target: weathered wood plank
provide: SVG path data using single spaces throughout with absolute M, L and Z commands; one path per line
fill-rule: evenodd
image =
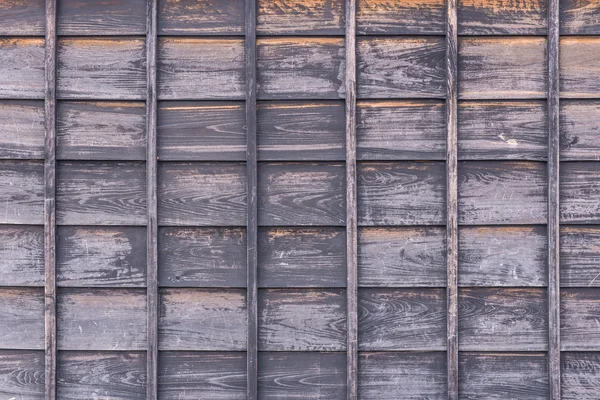
M 513 1 L 508 2 L 501 0 L 458 0 L 458 34 L 463 35 L 546 35 L 548 22 L 547 15 L 548 11 L 547 0 Z
M 57 20 L 57 29 L 58 35 L 86 36 L 93 35 L 144 35 L 146 31 L 146 0 L 119 0 L 107 2 L 91 2 L 84 0 L 61 0 Z
M 243 103 L 233 102 L 178 102 L 165 101 L 160 103 L 158 111 L 158 133 L 157 142 L 159 159 L 163 161 L 240 161 L 245 160 L 246 140 L 244 107 Z
M 165 400 L 246 400 L 246 357 L 244 353 L 238 352 L 227 353 L 223 352 L 168 352 L 164 351 L 159 353 L 158 390 L 159 398 Z
M 43 36 L 45 31 L 45 2 L 42 0 L 24 0 L 20 1 L 4 1 L 0 3 L 0 36 Z
M 160 267 L 158 271 L 159 284 L 163 287 L 237 287 L 242 288 L 246 286 L 246 230 L 239 228 L 169 228 L 165 227 L 159 229 L 158 252 L 158 263 Z
M 238 163 L 161 163 L 158 169 L 158 217 L 159 225 L 182 226 L 196 225 L 203 226 L 244 226 L 246 218 L 246 182 L 245 165 Z
M 582 352 L 563 352 L 561 355 L 561 362 L 562 370 L 561 372 L 562 400 L 593 400 L 597 399 L 600 392 L 600 353 Z
M 0 38 L 0 98 L 25 99 L 44 99 L 44 38 Z
M 442 101 L 423 100 L 425 101 L 362 101 L 357 104 L 357 156 L 359 160 L 445 160 L 445 107 Z
M 145 164 L 136 162 L 65 162 L 57 163 L 57 184 L 56 195 L 57 223 L 63 225 L 146 225 L 145 211 L 146 199 Z
M 560 138 L 561 142 L 560 151 L 560 157 L 561 161 L 596 161 L 600 159 L 600 101 L 596 100 L 566 100 L 561 102 L 560 107 Z
M 5 159 L 43 159 L 44 155 L 44 105 L 42 101 L 20 100 L 0 100 L 0 158 Z
M 546 39 L 541 37 L 477 37 L 459 39 L 458 56 L 458 78 L 460 83 L 459 98 L 464 99 L 511 99 L 546 98 L 548 75 L 546 53 Z
M 44 350 L 44 291 L 40 288 L 0 288 L 0 348 L 5 349 L 13 349 Z
M 158 31 L 159 35 L 242 35 L 244 31 L 244 0 L 159 0 Z
M 341 228 L 267 228 L 259 230 L 258 238 L 258 287 L 277 288 L 288 287 L 292 288 L 305 287 L 346 287 L 346 232 Z
M 359 290 L 358 303 L 359 336 L 358 341 L 359 351 L 404 351 L 408 350 L 423 351 L 446 351 L 446 298 L 444 289 L 382 289 L 364 288 Z
M 63 287 L 144 287 L 146 283 L 146 230 L 142 227 L 83 227 L 63 226 L 58 228 L 57 235 L 56 251 L 57 267 L 57 285 Z
M 290 225 L 343 225 L 345 220 L 345 211 L 346 207 L 344 187 L 345 183 L 344 168 L 343 164 L 323 163 L 264 163 L 259 165 L 258 178 L 258 224 L 265 226 Z
M 336 161 L 345 159 L 344 117 L 344 104 L 340 102 L 265 102 L 260 104 L 258 108 L 258 160 L 285 161 L 312 161 L 319 160 Z
M 0 353 L 0 398 L 11 399 L 44 400 L 44 351 L 15 350 L 2 350 Z
M 258 338 L 258 345 L 259 351 L 344 351 L 346 347 L 346 335 L 347 329 L 345 292 L 340 289 L 317 290 L 313 289 L 265 289 L 258 292 L 259 325 Z
M 444 98 L 446 93 L 445 88 L 445 71 L 444 58 L 445 50 L 444 39 L 440 37 L 379 37 L 377 38 L 362 38 L 358 40 L 357 55 L 357 96 L 362 99 L 371 98 Z
M 560 177 L 560 223 L 596 224 L 600 223 L 600 188 L 595 184 L 600 178 L 600 164 L 593 162 L 570 162 L 561 164 Z
M 595 0 L 560 0 L 560 35 L 596 35 L 600 34 L 600 4 Z
M 560 40 L 560 96 L 564 98 L 595 98 L 600 97 L 600 37 L 565 37 Z
M 464 288 L 459 291 L 459 347 L 465 351 L 546 351 L 548 347 L 548 302 L 546 289 L 538 288 Z
M 159 350 L 245 351 L 247 342 L 246 301 L 246 291 L 237 289 L 224 290 L 168 288 L 160 290 L 159 322 L 158 326 Z
M 361 228 L 358 233 L 358 264 L 359 286 L 366 287 L 442 287 L 446 285 L 446 278 L 445 233 L 443 228 L 435 227 L 412 227 L 408 228 Z
M 357 31 L 359 35 L 443 35 L 445 31 L 445 9 L 443 0 L 414 0 L 410 1 L 386 0 L 358 0 L 356 16 Z
M 547 160 L 548 139 L 547 101 L 525 102 L 501 102 L 497 101 L 473 102 L 460 102 L 458 110 L 458 143 L 459 159 L 464 160 L 503 160 Z
M 57 341 L 59 350 L 98 350 L 102 351 L 141 350 L 146 350 L 146 291 L 141 289 L 118 289 L 66 288 L 58 291 L 57 302 Z
M 562 226 L 560 232 L 560 283 L 562 287 L 600 287 L 600 226 Z
M 0 186 L 2 189 L 0 192 L 0 204 L 4 204 L 4 209 L 0 216 L 0 223 L 5 224 L 44 224 L 44 167 L 42 163 L 29 161 L 13 161 L 5 160 L 0 162 Z
M 146 94 L 146 70 L 145 41 L 140 38 L 79 38 L 65 37 L 58 40 L 57 57 L 58 61 L 57 70 L 57 96 L 61 99 L 80 99 L 139 100 L 144 99 Z
M 389 163 L 361 162 L 358 167 L 358 225 L 439 225 L 445 223 L 445 166 L 443 162 L 401 162 Z
M 600 318 L 600 291 L 596 288 L 566 288 L 561 290 L 560 309 L 561 350 L 566 351 L 600 351 L 600 332 L 598 329 L 598 322 Z
M 44 286 L 44 231 L 42 226 L 36 226 L 0 225 L 0 286 Z
M 547 212 L 547 172 L 545 163 L 529 162 L 500 162 L 467 161 L 459 163 L 459 223 L 467 225 L 505 224 L 546 224 Z
M 256 32 L 261 35 L 344 35 L 344 2 L 340 0 L 277 0 L 275 1 L 258 1 Z

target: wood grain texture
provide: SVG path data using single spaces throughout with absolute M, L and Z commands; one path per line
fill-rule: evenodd
M 460 160 L 537 160 L 541 161 L 547 159 L 548 140 L 547 101 L 525 102 L 488 101 L 484 102 L 477 101 L 472 102 L 460 102 L 458 110 L 458 151 Z
M 346 235 L 343 228 L 267 228 L 258 230 L 258 283 L 259 287 L 273 288 L 280 287 L 296 288 L 301 287 L 346 287 Z
M 242 35 L 244 31 L 244 0 L 159 0 L 158 5 L 159 9 L 158 16 L 158 34 L 163 35 Z
M 59 353 L 57 371 L 58 376 L 57 389 L 58 398 L 68 400 L 85 399 L 115 399 L 140 400 L 145 399 L 145 354 L 141 353 L 107 352 L 80 352 L 64 351 Z
M 600 164 L 593 162 L 570 162 L 561 164 L 560 179 L 560 223 L 593 224 L 600 223 L 600 189 L 595 184 L 600 178 Z
M 244 99 L 244 85 L 245 77 L 243 65 L 244 55 L 243 39 L 234 38 L 193 38 L 161 37 L 158 42 L 158 64 L 157 68 L 158 90 L 158 99 L 163 100 L 217 100 L 221 99 L 238 100 Z
M 458 77 L 460 84 L 459 99 L 510 99 L 545 98 L 547 90 L 547 78 L 546 39 L 541 37 L 500 37 L 476 38 L 472 37 L 459 39 L 458 56 Z
M 438 227 L 408 227 L 406 228 L 361 228 L 358 233 L 358 272 L 359 286 L 364 287 L 442 287 L 446 285 L 445 231 Z
M 337 289 L 318 290 L 312 289 L 266 289 L 258 291 L 258 308 L 259 312 L 258 331 L 258 347 L 260 351 L 344 351 L 346 347 L 346 335 L 347 331 L 345 290 Z
M 42 101 L 22 100 L 0 100 L 0 159 L 42 159 L 44 155 L 44 105 Z
M 170 400 L 244 400 L 246 392 L 246 357 L 244 353 L 236 352 L 170 352 L 164 351 L 159 353 L 158 388 L 159 399 Z
M 357 31 L 359 35 L 443 35 L 445 31 L 445 13 L 444 0 L 413 0 L 409 1 L 389 0 L 358 0 L 357 5 L 356 17 Z
M 506 224 L 541 224 L 546 223 L 547 213 L 547 173 L 545 164 L 532 162 L 492 162 L 468 161 L 459 163 L 458 175 L 459 181 L 459 223 L 467 225 Z
M 564 98 L 595 98 L 600 97 L 600 37 L 565 37 L 560 40 L 560 96 Z
M 237 289 L 224 290 L 171 288 L 161 289 L 159 304 L 158 342 L 159 350 L 245 351 L 247 342 L 246 301 L 246 291 Z
M 4 210 L 0 214 L 0 223 L 5 224 L 43 224 L 44 202 L 44 189 L 43 164 L 38 162 L 28 161 L 11 161 L 5 160 L 0 162 L 0 186 L 2 189 L 0 192 L 0 204 L 4 204 Z
M 345 159 L 344 117 L 344 104 L 338 101 L 320 102 L 306 102 L 293 101 L 289 102 L 265 102 L 258 105 L 257 125 L 258 156 L 259 160 L 278 161 L 315 161 L 319 160 L 336 161 Z
M 358 345 L 360 351 L 446 351 L 446 298 L 444 289 L 382 289 L 364 288 L 359 290 L 358 301 Z
M 144 287 L 146 283 L 146 231 L 144 227 L 83 227 L 63 226 L 58 228 L 57 235 L 57 250 L 56 254 L 57 262 L 57 285 L 63 287 Z
M 258 363 L 259 367 L 258 376 L 258 398 L 268 400 L 276 399 L 297 400 L 346 400 L 346 355 L 339 353 L 304 352 L 272 352 L 270 353 L 259 353 Z
M 44 291 L 40 288 L 0 288 L 0 349 L 44 350 Z
M 177 228 L 165 227 L 159 229 L 158 252 L 158 275 L 159 285 L 163 287 L 235 287 L 242 288 L 246 286 L 246 230 L 239 228 Z
M 59 350 L 98 350 L 103 351 L 146 350 L 146 294 L 144 289 L 120 289 L 66 288 L 58 290 L 57 303 L 57 341 Z
M 0 5 L 0 36 L 43 36 L 45 29 L 45 2 L 42 0 L 23 0 L 21 1 L 3 1 Z
M 594 0 L 560 0 L 560 35 L 596 35 L 600 34 L 600 5 Z
M 437 225 L 445 223 L 445 164 L 440 162 L 397 162 L 393 163 L 373 162 L 361 162 L 358 167 L 358 225 Z
M 0 38 L 0 98 L 7 99 L 44 99 L 44 38 Z
M 44 351 L 15 350 L 2 350 L 0 353 L 0 397 L 8 399 L 12 398 L 16 399 L 39 400 L 44 400 Z
M 261 0 L 258 2 L 256 31 L 260 35 L 344 35 L 344 4 L 342 0 L 277 0 L 273 1 Z
M 60 5 L 57 17 L 57 29 L 58 35 L 88 36 L 93 35 L 144 35 L 146 31 L 146 5 L 145 0 L 119 0 L 107 2 L 91 2 L 84 0 L 60 0 Z
M 0 225 L 0 286 L 44 286 L 44 236 L 43 227 L 36 226 Z
M 257 41 L 257 93 L 259 99 L 279 100 L 288 99 L 331 99 L 344 98 L 345 94 L 344 83 L 345 70 L 344 49 L 344 40 L 340 38 L 262 38 Z
M 263 163 L 259 165 L 258 178 L 258 224 L 265 226 L 290 225 L 344 225 L 346 209 L 344 186 L 345 185 L 344 168 L 343 164 L 323 163 Z
M 458 19 L 458 34 L 463 35 L 543 35 L 547 34 L 548 13 L 547 0 L 514 1 L 492 0 L 459 0 L 457 9 Z
M 360 399 L 369 400 L 393 400 L 397 399 L 416 400 L 424 399 L 439 400 L 447 399 L 446 357 L 444 352 L 363 352 L 359 358 L 358 393 Z
M 246 185 L 245 164 L 236 163 L 160 163 L 158 170 L 158 225 L 181 226 L 197 225 L 202 226 L 244 226 L 246 217 Z
M 544 400 L 548 399 L 548 361 L 546 355 L 533 353 L 512 353 L 508 354 L 496 353 L 463 353 L 460 358 L 460 372 L 459 387 L 461 398 L 466 400 L 521 399 Z
M 537 288 L 464 288 L 459 291 L 459 347 L 465 351 L 546 351 L 548 347 L 548 315 L 547 294 L 545 289 Z
M 440 37 L 378 37 L 376 38 L 360 38 L 357 43 L 357 95 L 359 99 L 388 98 L 445 98 L 445 88 L 444 39 Z
M 582 352 L 565 352 L 561 354 L 561 373 L 562 399 L 567 400 L 595 400 L 600 392 L 600 379 L 599 375 L 600 367 L 600 353 Z
M 77 102 L 65 101 L 58 103 L 57 112 L 57 158 L 72 160 L 144 160 L 146 143 L 145 122 L 145 108 L 143 103 L 131 102 Z
M 145 41 L 140 38 L 74 38 L 59 38 L 57 53 L 57 97 L 61 99 L 96 99 L 119 100 L 140 100 L 145 98 L 146 72 Z
M 146 198 L 145 167 L 143 163 L 133 162 L 65 162 L 57 164 L 57 186 L 56 193 L 57 223 L 63 225 L 145 225 Z
M 600 319 L 600 291 L 596 288 L 566 288 L 561 290 L 560 309 L 561 320 L 560 323 L 561 339 L 560 348 L 563 351 L 600 351 L 600 333 L 598 329 L 598 322 Z
M 199 102 L 165 101 L 160 103 L 158 111 L 157 148 L 159 159 L 163 161 L 241 161 L 245 160 L 246 142 L 244 103 L 232 102 Z
M 509 226 L 505 227 L 462 227 L 459 232 L 459 270 L 458 277 L 460 286 L 528 287 L 533 286 L 546 286 L 548 280 L 547 230 L 545 226 Z
M 357 159 L 362 160 L 445 160 L 445 107 L 443 102 L 427 100 L 421 101 L 391 101 L 362 101 L 357 104 Z
M 561 161 L 584 161 L 582 160 L 596 161 L 600 159 L 600 140 L 598 139 L 600 134 L 600 101 L 596 100 L 563 100 L 560 105 L 560 155 Z
M 560 232 L 560 283 L 562 287 L 600 287 L 600 226 L 562 226 Z

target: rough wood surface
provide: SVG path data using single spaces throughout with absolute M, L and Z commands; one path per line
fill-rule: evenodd
M 44 291 L 40 288 L 0 288 L 0 349 L 44 350 Z
M 560 283 L 562 287 L 600 287 L 600 227 L 596 225 L 594 226 L 562 226 L 560 232 Z
M 260 35 L 344 35 L 344 0 L 276 0 L 274 1 L 258 1 L 256 31 Z
M 44 231 L 42 226 L 36 226 L 0 225 L 0 286 L 44 286 Z
M 0 186 L 2 189 L 0 192 L 0 204 L 4 204 L 4 210 L 0 214 L 0 223 L 5 224 L 44 224 L 44 167 L 42 163 L 30 161 L 7 161 L 0 161 Z
M 511 1 L 497 0 L 458 0 L 458 34 L 463 35 L 546 35 L 548 21 L 547 16 L 548 9 L 546 0 Z
M 600 161 L 600 101 L 596 100 L 563 100 L 560 105 L 560 157 L 561 161 Z
M 158 30 L 159 35 L 242 35 L 244 31 L 244 0 L 158 0 L 159 9 Z
M 595 0 L 561 0 L 560 5 L 560 35 L 588 35 L 596 35 L 600 34 L 600 4 Z
M 85 36 L 94 35 L 144 35 L 146 31 L 146 0 L 129 0 L 97 1 L 91 2 L 84 0 L 61 0 L 59 11 L 57 15 L 57 31 L 60 36 L 71 35 Z
M 44 38 L 0 38 L 0 98 L 7 99 L 44 99 Z
M 562 351 L 600 351 L 600 332 L 598 329 L 598 321 L 600 318 L 600 294 L 597 288 L 566 288 L 561 290 L 560 309 L 561 320 L 560 321 L 561 339 L 560 346 Z
M 443 0 L 412 0 L 408 1 L 388 0 L 358 0 L 357 5 L 356 22 L 358 35 L 443 35 L 445 31 L 445 9 Z
M 42 101 L 22 100 L 0 100 L 0 159 L 43 159 L 44 155 L 44 105 Z
M 600 353 L 582 352 L 563 352 L 561 355 L 562 379 L 562 399 L 567 400 L 595 400 L 598 396 L 600 389 L 600 378 L 599 374 L 600 368 Z
M 600 188 L 595 185 L 600 177 L 600 163 L 580 162 L 571 162 L 567 163 L 562 163 L 560 174 L 560 223 L 595 224 L 600 223 Z
M 0 350 L 0 397 L 8 399 L 15 398 L 13 399 L 44 400 L 44 351 L 16 350 Z
M 42 0 L 21 0 L 19 1 L 4 1 L 0 3 L 0 36 L 6 36 L 10 35 L 15 36 L 43 36 L 45 29 L 45 2 Z
M 566 98 L 600 98 L 600 37 L 565 37 L 560 40 L 560 96 Z

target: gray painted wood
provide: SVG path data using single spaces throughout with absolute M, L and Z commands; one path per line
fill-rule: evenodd
M 256 29 L 259 35 L 316 35 L 320 36 L 331 35 L 344 35 L 344 0 L 314 0 L 310 1 L 296 0 L 277 0 L 275 1 L 258 1 Z
M 596 161 L 600 159 L 600 140 L 598 140 L 600 133 L 600 101 L 596 100 L 563 100 L 560 105 L 560 157 L 561 161 Z
M 0 38 L 0 98 L 7 99 L 44 99 L 44 38 L 22 38 Z
M 5 159 L 42 159 L 44 156 L 44 107 L 43 102 L 39 101 L 25 100 L 0 100 L 0 158 Z
M 599 13 L 600 5 L 594 0 L 562 0 L 560 3 L 560 35 L 595 35 L 600 34 Z
M 24 0 L 16 2 L 3 2 L 0 6 L 0 35 L 5 36 L 43 36 L 45 29 L 45 2 L 41 0 Z
M 0 288 L 0 348 L 5 349 L 40 350 L 44 350 L 44 311 L 45 307 L 44 298 L 44 291 L 40 288 Z
M 600 61 L 600 37 L 565 37 L 560 40 L 560 96 L 564 98 L 596 98 L 600 97 L 600 72 L 595 67 Z
M 560 230 L 560 283 L 562 287 L 600 287 L 600 255 L 598 252 L 598 244 L 600 240 L 600 227 L 596 226 L 562 226 Z
M 563 352 L 561 356 L 562 380 L 562 399 L 569 400 L 592 400 L 597 398 L 600 387 L 600 381 L 598 372 L 600 367 L 600 353 L 570 352 Z
M 44 351 L 16 350 L 0 350 L 0 396 L 7 399 L 14 398 L 16 399 L 21 398 L 31 400 L 44 400 Z
M 365 0 L 359 0 L 357 4 L 357 31 L 359 35 L 443 35 L 445 31 L 445 5 L 443 0 L 399 1 Z
M 0 204 L 4 204 L 4 210 L 0 214 L 0 223 L 7 224 L 44 224 L 44 167 L 42 163 L 33 161 L 15 160 L 4 160 L 0 162 L 0 186 L 2 189 L 0 192 Z
M 12 225 L 0 225 L 0 286 L 44 286 L 44 280 L 45 261 L 44 255 L 44 230 L 42 226 Z
M 160 35 L 242 35 L 244 31 L 244 0 L 159 0 L 158 31 Z
M 561 339 L 560 344 L 560 350 L 565 351 L 600 351 L 600 333 L 597 328 L 597 322 L 600 317 L 600 292 L 595 288 L 565 288 L 561 290 L 560 307 L 560 313 L 561 317 L 560 324 Z
M 94 35 L 144 35 L 146 31 L 146 0 L 119 0 L 108 2 L 91 2 L 84 0 L 61 0 L 57 21 L 57 30 L 59 35 L 85 36 Z
M 505 2 L 501 0 L 489 0 L 485 1 L 471 0 L 460 0 L 458 8 L 458 34 L 463 35 L 543 35 L 547 34 L 548 18 L 548 0 L 534 0 L 526 2 Z
M 593 162 L 570 162 L 561 164 L 560 179 L 560 223 L 589 224 L 600 223 L 600 191 L 594 184 L 600 177 L 600 164 Z

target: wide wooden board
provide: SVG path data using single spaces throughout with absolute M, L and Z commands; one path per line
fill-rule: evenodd
M 0 38 L 0 98 L 5 99 L 44 99 L 44 65 L 45 43 L 43 38 Z
M 42 288 L 0 288 L 0 349 L 6 349 L 37 350 L 44 349 L 44 293 Z
M 493 0 L 459 0 L 457 9 L 458 35 L 546 35 L 548 22 L 548 0 L 515 1 Z
M 0 204 L 4 204 L 4 210 L 0 214 L 0 223 L 5 224 L 43 224 L 44 198 L 43 163 L 31 161 L 16 161 L 2 160 L 0 165 Z
M 158 0 L 158 35 L 244 35 L 244 0 Z
M 42 101 L 26 100 L 0 100 L 0 159 L 43 159 L 44 155 L 44 105 Z
M 600 188 L 595 184 L 600 178 L 600 163 L 592 162 L 570 162 L 561 164 L 560 177 L 560 223 L 588 224 L 596 224 L 600 223 Z
M 444 0 L 358 0 L 356 12 L 356 30 L 359 35 L 444 35 L 446 17 Z
M 600 388 L 600 353 L 596 352 L 563 352 L 561 355 L 561 363 L 562 371 L 561 373 L 562 399 L 567 400 L 593 400 L 597 399 Z
M 560 0 L 560 35 L 596 35 L 600 34 L 600 4 L 595 0 Z
M 146 0 L 124 0 L 102 1 L 72 0 L 60 0 L 56 21 L 56 27 L 58 35 L 84 36 L 95 35 L 146 35 Z
M 256 31 L 258 35 L 344 35 L 344 0 L 258 0 Z
M 560 155 L 561 161 L 598 161 L 600 158 L 600 101 L 596 100 L 563 100 L 560 105 L 560 139 L 561 137 Z
M 0 286 L 44 286 L 44 238 L 42 226 L 17 225 L 0 225 Z
M 562 287 L 600 287 L 600 226 L 595 225 L 591 226 L 574 226 L 562 225 L 560 232 L 560 283 Z
M 593 288 L 566 288 L 561 290 L 561 300 L 560 304 L 561 310 L 561 350 L 566 351 L 600 351 L 600 330 L 598 330 L 598 322 L 600 319 L 600 289 L 591 287 Z
M 0 36 L 6 36 L 10 35 L 17 36 L 43 36 L 45 31 L 45 2 L 42 0 L 21 0 L 19 1 L 4 1 L 0 3 Z
M 0 398 L 11 399 L 44 400 L 44 351 L 18 350 L 0 350 Z
M 565 37 L 560 40 L 560 96 L 564 98 L 596 98 L 600 97 L 600 37 Z

